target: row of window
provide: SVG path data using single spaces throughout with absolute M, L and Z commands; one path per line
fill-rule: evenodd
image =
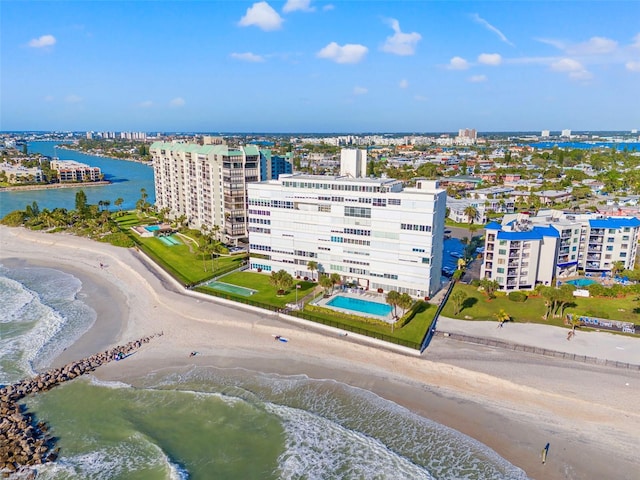
M 250 226 L 248 229 L 248 231 L 252 233 L 256 233 L 271 234 L 271 229 L 269 228 L 260 227 Z
M 266 219 L 260 218 L 249 217 L 249 223 L 252 223 L 269 225 L 271 224 L 271 220 L 270 219 Z
M 255 215 L 270 216 L 271 212 L 268 210 L 260 210 L 250 209 L 248 210 L 249 214 Z
M 251 263 L 250 265 L 251 269 L 260 269 L 264 271 L 271 271 L 272 269 L 270 265 L 266 265 L 255 263 Z
M 284 187 L 295 188 L 318 189 L 342 191 L 349 191 L 370 192 L 370 193 L 383 191 L 380 186 L 362 185 L 337 184 L 321 183 L 302 181 L 296 181 L 284 180 L 282 183 Z
M 432 227 L 428 225 L 424 225 L 408 224 L 402 223 L 401 225 L 401 229 L 403 230 L 418 231 L 426 232 L 430 232 L 432 231 Z
M 260 199 L 249 199 L 248 204 L 252 206 L 261 206 L 274 208 L 278 208 L 293 209 L 295 204 L 291 201 L 272 200 Z
M 356 229 L 348 228 L 344 228 L 344 233 L 347 234 L 365 236 L 371 236 L 371 232 L 370 230 Z
M 271 251 L 271 246 L 266 245 L 250 244 L 250 250 L 267 251 Z
M 360 207 L 344 206 L 344 216 L 347 217 L 370 218 L 371 218 L 371 208 L 365 207 Z
M 299 250 L 295 250 L 294 253 L 297 256 L 305 257 L 316 258 L 318 253 L 305 251 Z

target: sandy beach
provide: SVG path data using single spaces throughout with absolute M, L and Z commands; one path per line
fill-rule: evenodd
M 400 348 L 382 347 L 375 342 L 351 334 L 341 338 L 339 331 L 280 318 L 269 312 L 253 311 L 189 292 L 162 274 L 142 253 L 64 234 L 48 234 L 0 226 L 0 263 L 13 264 L 17 262 L 60 269 L 81 278 L 83 298 L 99 315 L 94 327 L 55 361 L 56 366 L 118 344 L 161 331 L 165 334 L 123 362 L 113 362 L 95 371 L 98 379 L 132 381 L 149 372 L 190 365 L 234 366 L 259 371 L 332 379 L 369 390 L 435 421 L 458 430 L 482 442 L 535 479 L 637 479 L 637 451 L 640 416 L 636 405 L 640 390 L 640 371 L 612 368 L 468 344 L 437 336 L 423 356 Z M 446 319 L 439 328 L 476 335 L 496 336 L 509 341 L 589 353 L 580 354 L 639 364 L 640 341 L 604 333 L 578 332 L 574 340 L 566 342 L 566 330 L 547 326 L 510 324 L 498 330 L 493 322 L 462 322 Z M 540 453 L 547 441 L 551 444 L 546 464 L 542 465 Z M 290 338 L 287 344 L 274 341 L 273 333 Z

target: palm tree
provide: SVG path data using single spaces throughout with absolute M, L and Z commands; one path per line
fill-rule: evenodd
M 412 297 L 407 293 L 404 293 L 400 295 L 400 296 L 398 304 L 403 310 L 403 315 L 411 308 L 414 303 L 414 301 Z
M 316 280 L 314 278 L 313 272 L 317 270 L 318 268 L 318 264 L 316 261 L 310 260 L 307 265 L 307 267 L 312 274 L 312 280 Z
M 342 280 L 341 276 L 337 273 L 332 273 L 329 278 L 331 279 L 332 285 L 332 294 L 333 292 L 333 287 L 338 284 L 340 284 Z
M 326 275 L 322 275 L 319 279 L 319 283 L 325 290 L 325 294 L 327 294 L 329 290 L 333 288 L 333 282 L 330 277 L 330 276 Z
M 503 309 L 501 309 L 495 314 L 494 315 L 501 325 L 505 322 L 510 321 L 511 319 L 510 315 Z
M 625 267 L 624 262 L 620 261 L 614 261 L 611 268 L 611 273 L 612 277 L 615 277 L 625 269 Z
M 124 199 L 120 197 L 119 197 L 114 201 L 114 205 L 118 208 L 121 213 L 122 209 L 121 207 L 124 202 Z
M 453 309 L 453 314 L 458 315 L 462 310 L 464 303 L 467 298 L 467 296 L 465 292 L 461 290 L 457 290 L 451 295 L 450 300 L 452 301 Z
M 394 318 L 397 318 L 397 306 L 399 305 L 400 299 L 400 295 L 398 291 L 392 290 L 387 293 L 386 298 L 386 303 L 392 306 L 394 310 Z
M 467 216 L 469 224 L 473 224 L 475 218 L 478 212 L 476 208 L 474 206 L 470 205 L 464 209 L 464 214 Z

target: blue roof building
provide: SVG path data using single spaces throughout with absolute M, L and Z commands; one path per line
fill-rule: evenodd
M 481 277 L 497 280 L 502 290 L 533 289 L 537 284 L 552 285 L 560 278 L 574 276 L 581 270 L 608 276 L 616 262 L 621 262 L 626 270 L 634 268 L 640 229 L 640 219 L 633 217 L 605 217 L 595 214 L 573 214 L 552 210 L 544 210 L 534 217 L 524 214 L 505 215 L 502 224 L 491 222 L 485 226 L 485 256 L 481 271 Z

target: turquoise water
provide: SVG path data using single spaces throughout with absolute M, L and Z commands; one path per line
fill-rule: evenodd
M 392 308 L 390 305 L 354 298 L 343 296 L 337 296 L 326 303 L 327 305 L 332 307 L 341 308 L 358 312 L 380 316 L 386 316 L 391 312 Z
M 38 480 L 107 480 L 224 479 L 232 480 L 309 479 L 452 479 L 501 480 L 526 479 L 526 475 L 480 442 L 411 412 L 368 391 L 330 380 L 311 379 L 303 375 L 285 376 L 233 368 L 188 367 L 130 379 L 129 383 L 101 382 L 88 375 L 27 399 L 27 407 L 48 424 L 61 449 L 59 461 L 38 468 Z M 77 278 L 57 270 L 27 266 L 11 268 L 0 266 L 0 385 L 33 375 L 90 327 L 96 315 L 83 301 L 82 284 Z
M 167 246 L 173 246 L 176 245 L 172 242 L 168 240 L 169 239 L 163 236 L 158 236 L 160 237 L 156 237 L 157 239 Z
M 257 291 L 239 286 L 217 281 L 211 281 L 205 285 L 214 289 L 243 296 L 250 296 L 252 295 Z
M 149 225 L 144 227 L 145 229 L 146 230 L 150 232 L 158 231 L 160 228 L 160 226 L 158 225 Z
M 73 160 L 99 167 L 107 180 L 112 184 L 100 186 L 22 191 L 6 191 L 0 192 L 0 219 L 13 210 L 24 210 L 25 206 L 37 202 L 41 210 L 45 208 L 52 210 L 59 207 L 69 210 L 75 209 L 75 196 L 78 190 L 82 189 L 85 193 L 89 204 L 96 204 L 100 201 L 107 200 L 111 202 L 109 208 L 114 211 L 119 209 L 114 205 L 115 199 L 122 198 L 124 202 L 121 207 L 123 210 L 134 209 L 137 201 L 141 198 L 141 188 L 145 189 L 148 196 L 147 201 L 152 204 L 155 202 L 154 177 L 153 168 L 149 165 L 133 162 L 89 155 L 69 150 L 58 149 L 58 154 L 61 160 Z M 35 152 L 50 156 L 54 156 L 54 146 L 61 142 L 29 142 L 28 147 L 29 152 Z
M 588 286 L 597 283 L 597 282 L 591 279 L 584 278 L 580 278 L 580 279 L 569 280 L 564 283 L 566 283 L 581 287 Z

